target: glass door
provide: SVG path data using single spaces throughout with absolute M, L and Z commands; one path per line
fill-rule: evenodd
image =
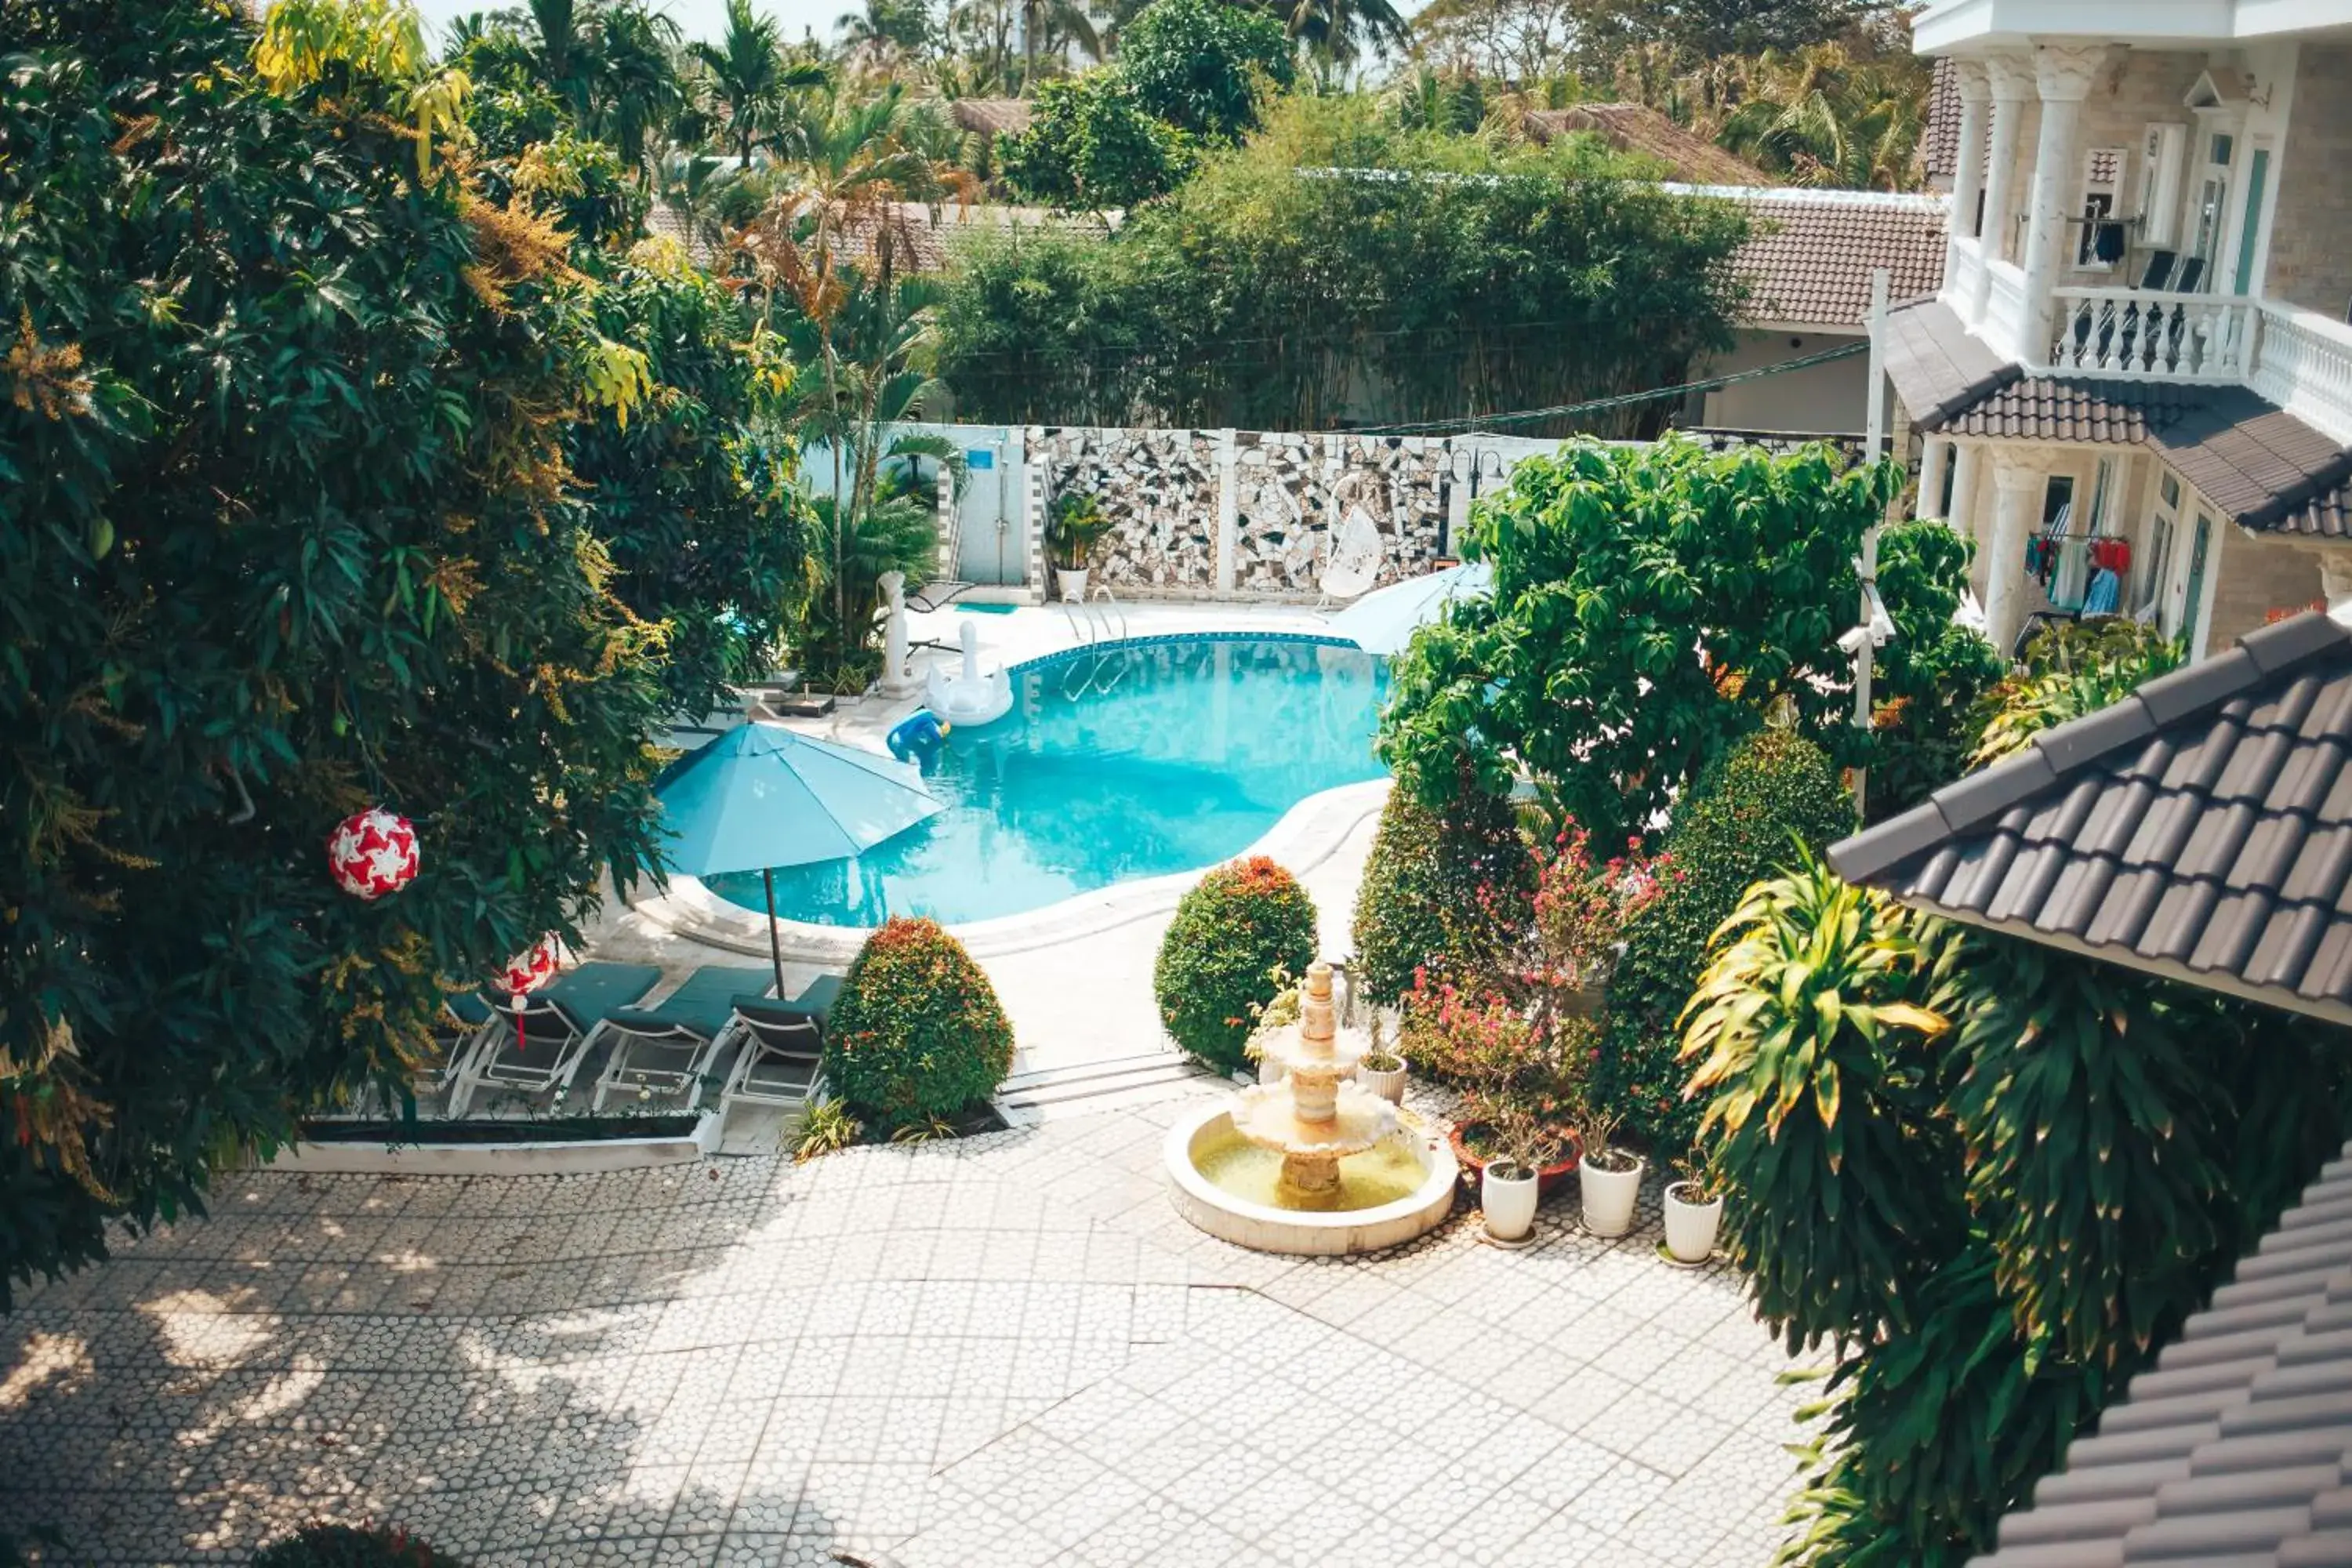
M 2211 289 L 2224 230 L 2230 187 L 2230 165 L 2234 151 L 2234 136 L 2225 132 L 2214 132 L 2206 137 L 2206 160 L 2192 198 L 2189 249 L 2178 287 L 2183 293 Z
M 2189 644 L 2193 653 L 2202 598 L 2212 526 L 2211 519 L 2200 509 L 2195 516 L 2190 555 L 2179 619 L 2172 634 Z

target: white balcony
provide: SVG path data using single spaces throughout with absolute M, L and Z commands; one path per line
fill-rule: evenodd
M 1983 267 L 1989 278 L 1983 316 L 1972 325 L 1978 335 L 2004 358 L 2030 365 L 2039 355 L 2030 351 L 2024 273 L 2015 265 L 1997 258 L 1987 258 Z
M 2352 446 L 2352 328 L 2323 315 L 2274 300 L 2253 301 L 2257 329 L 2250 373 L 2243 378 L 2252 390 L 2338 442 Z
M 2058 374 L 2096 375 L 2103 378 L 2228 384 L 2247 379 L 2250 349 L 2257 331 L 2258 306 L 2244 298 L 2110 288 L 2059 288 L 2053 290 L 2055 333 L 2041 368 Z

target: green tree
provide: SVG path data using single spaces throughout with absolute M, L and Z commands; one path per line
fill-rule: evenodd
M 2028 643 L 2021 667 L 1985 691 L 1974 716 L 1978 732 L 1969 760 L 1971 765 L 1983 766 L 2021 752 L 2040 731 L 2107 708 L 2147 680 L 2179 667 L 2185 656 L 2182 643 L 2164 637 L 2159 628 L 2126 619 L 2045 626 Z
M 1917 184 L 1916 151 L 1929 88 L 1927 63 L 1906 53 L 1859 61 L 1840 43 L 1824 43 L 1786 53 L 1769 49 L 1748 70 L 1748 97 L 1726 116 L 1719 138 L 1725 146 L 1799 184 L 1854 189 L 1906 190 Z
M 1727 1194 L 1727 1231 L 1757 1308 L 1793 1345 L 1828 1340 L 1839 1350 L 1785 1561 L 1820 1567 L 1880 1562 L 1951 1568 L 1992 1548 L 1994 1528 L 2214 1286 L 2319 1164 L 2340 1150 L 2352 1098 L 2352 1058 L 2343 1031 L 2147 979 L 2087 958 L 1925 920 L 1812 864 L 1749 890 L 1692 1007 L 1685 1050 L 1707 1100 L 1711 1160 Z
M 1688 1071 L 1679 1064 L 1682 1014 L 1706 969 L 1710 942 L 1749 889 L 1809 853 L 1817 854 L 1854 828 L 1852 796 L 1820 748 L 1788 731 L 1768 729 L 1743 738 L 1707 768 L 1676 804 L 1662 848 L 1668 860 L 1661 895 L 1633 919 L 1625 933 L 1626 950 L 1611 980 L 1605 1033 L 1591 1071 L 1590 1091 L 1663 1162 L 1690 1150 L 1704 1106 L 1684 1095 Z
M 1392 52 L 1402 52 L 1411 42 L 1411 28 L 1403 15 L 1388 0 L 1263 0 L 1267 9 L 1301 46 L 1328 62 L 1343 66 L 1356 63 L 1367 50 L 1383 60 Z
M 1860 592 L 1853 565 L 1865 531 L 1875 524 L 1901 474 L 1892 464 L 1843 469 L 1826 446 L 1776 457 L 1753 449 L 1717 456 L 1685 440 L 1626 449 L 1583 440 L 1517 467 L 1507 489 L 1483 500 L 1472 520 L 1465 552 L 1493 563 L 1492 595 L 1453 602 L 1443 623 L 1423 629 L 1396 665 L 1378 745 L 1402 783 L 1438 806 L 1454 792 L 1464 754 L 1486 789 L 1504 790 L 1521 768 L 1533 771 L 1538 789 L 1605 841 L 1626 836 L 1659 816 L 1729 744 L 1773 712 L 1840 760 L 1858 752 L 1838 637 L 1853 623 Z
M 1113 237 L 1083 252 L 1065 238 L 1030 234 L 963 247 L 943 317 L 940 369 L 966 418 L 1055 424 L 1103 420 L 1267 429 L 1323 429 L 1347 411 L 1339 396 L 1350 383 L 1378 383 L 1392 420 L 1449 420 L 1480 413 L 1553 406 L 1676 383 L 1695 355 L 1728 344 L 1745 289 L 1732 260 L 1748 230 L 1738 207 L 1664 194 L 1617 155 L 1585 145 L 1533 152 L 1450 134 L 1401 132 L 1369 99 L 1324 100 L 1289 94 L 1268 106 L 1266 127 L 1240 149 L 1213 152 L 1174 192 L 1129 214 Z M 1655 423 L 1655 407 L 1517 429 L 1637 435 Z
M 1295 56 L 1279 23 L 1266 15 L 1216 0 L 1158 0 L 1141 12 L 1121 35 L 1117 71 L 1133 89 L 1137 103 L 1145 112 L 1192 136 L 1213 142 L 1234 142 L 1260 123 L 1262 96 L 1287 89 L 1296 79 Z
M 1877 578 L 1895 634 L 1874 656 L 1873 729 L 1865 806 L 1872 821 L 1882 820 L 1914 805 L 1965 771 L 1967 753 L 1977 741 L 1980 696 L 2004 673 L 2003 660 L 1987 638 L 1956 621 L 1974 543 L 1941 521 L 1925 520 L 1889 526 L 1880 531 Z
M 1394 1005 L 1425 970 L 1431 980 L 1483 987 L 1516 959 L 1531 920 L 1535 868 L 1508 800 L 1479 791 L 1465 791 L 1444 816 L 1429 811 L 1409 791 L 1392 789 L 1383 807 L 1353 912 L 1351 933 L 1357 950 L 1350 978 L 1362 995 L 1380 1005 Z
M 1007 183 L 1024 197 L 1064 209 L 1105 212 L 1135 206 L 1171 189 L 1183 178 L 1192 158 L 1183 135 L 1147 112 L 1134 87 L 1115 71 L 1095 71 L 1083 76 L 1045 82 L 1035 94 L 1029 130 L 1002 142 L 999 165 Z
M 803 89 L 823 86 L 829 79 L 822 65 L 789 56 L 784 48 L 781 26 L 774 17 L 762 14 L 751 0 L 728 0 L 726 27 L 718 44 L 698 39 L 689 51 L 706 74 L 709 90 L 723 112 L 725 132 L 741 163 L 748 165 L 755 144 L 786 126 L 793 95 Z
M 407 15 L 375 1 L 286 0 L 263 41 L 241 9 L 186 0 L 11 9 L 16 63 L 0 87 L 0 201 L 17 219 L 0 267 L 0 310 L 17 328 L 0 438 L 0 1089 L 17 1131 L 0 1153 L 0 1285 L 103 1257 L 108 1219 L 142 1225 L 194 1209 L 215 1166 L 291 1138 L 299 1113 L 373 1079 L 399 1090 L 426 1051 L 446 978 L 482 976 L 546 931 L 574 933 L 600 878 L 647 871 L 659 849 L 645 735 L 663 710 L 654 632 L 632 622 L 607 593 L 607 553 L 563 458 L 564 424 L 647 395 L 642 358 L 597 331 L 544 217 L 483 199 L 435 144 L 455 118 Z M 371 903 L 343 895 L 330 879 L 322 845 L 341 816 L 378 803 L 415 820 L 423 868 L 407 889 Z

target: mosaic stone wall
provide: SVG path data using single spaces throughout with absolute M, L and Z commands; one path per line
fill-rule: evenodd
M 1093 493 L 1115 524 L 1095 559 L 1099 580 L 1118 587 L 1207 589 L 1215 585 L 1220 482 L 1214 435 L 1206 431 L 1061 427 L 1030 432 L 1028 462 L 1047 481 L 1040 505 L 1050 505 L 1053 496 L 1075 490 Z
M 1441 444 L 1419 437 L 1380 437 L 1244 432 L 1235 440 L 1237 504 L 1234 582 L 1241 591 L 1312 592 L 1334 541 L 1368 526 L 1381 537 L 1381 584 L 1423 572 L 1440 552 L 1445 512 L 1448 453 Z
M 1557 444 L 1484 435 L 1470 442 L 1423 437 L 1061 427 L 1029 430 L 1027 443 L 1029 469 L 1044 480 L 1036 504 L 1041 512 L 1055 495 L 1075 489 L 1094 492 L 1115 526 L 1095 562 L 1098 580 L 1124 589 L 1207 594 L 1225 580 L 1219 555 L 1229 548 L 1230 587 L 1239 595 L 1313 595 L 1335 542 L 1370 530 L 1381 541 L 1381 584 L 1424 573 L 1445 547 L 1449 511 L 1458 527 L 1467 509 L 1474 470 L 1479 493 L 1500 487 L 1517 458 Z M 1221 540 L 1221 511 L 1230 507 L 1231 534 Z

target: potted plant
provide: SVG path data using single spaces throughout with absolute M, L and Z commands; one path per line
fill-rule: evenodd
M 1286 965 L 1276 964 L 1270 975 L 1279 989 L 1266 1004 L 1255 1009 L 1252 1031 L 1244 1047 L 1245 1057 L 1257 1064 L 1257 1080 L 1262 1084 L 1269 1085 L 1279 1082 L 1286 1071 L 1280 1058 L 1265 1050 L 1266 1042 L 1282 1028 L 1297 1025 L 1301 1016 L 1299 986 L 1290 978 Z
M 1111 521 L 1102 510 L 1097 498 L 1089 492 L 1066 491 L 1056 496 L 1050 506 L 1045 532 L 1047 546 L 1052 555 L 1061 598 L 1069 603 L 1083 602 L 1087 594 L 1089 561 L 1097 546 L 1111 529 Z
M 1522 1108 L 1497 1104 L 1488 1110 L 1488 1123 L 1500 1152 L 1482 1167 L 1480 1180 L 1480 1201 L 1487 1234 L 1499 1242 L 1523 1241 L 1530 1233 L 1540 1195 L 1538 1181 L 1540 1131 L 1530 1114 Z
M 1407 1064 L 1402 1057 L 1385 1044 L 1384 1017 L 1375 1011 L 1370 1024 L 1370 1047 L 1360 1064 L 1358 1078 L 1365 1088 L 1393 1104 L 1401 1105 L 1407 1075 Z
M 1713 1254 L 1724 1206 L 1722 1193 L 1714 1187 L 1704 1163 L 1693 1155 L 1675 1161 L 1676 1180 L 1664 1190 L 1664 1247 L 1675 1262 L 1694 1265 L 1705 1263 Z
M 1587 1103 L 1579 1118 L 1579 1141 L 1582 1151 L 1578 1166 L 1584 1225 L 1591 1234 L 1607 1238 L 1622 1236 L 1631 1229 L 1644 1163 L 1640 1157 L 1613 1144 L 1621 1118 L 1615 1113 Z

